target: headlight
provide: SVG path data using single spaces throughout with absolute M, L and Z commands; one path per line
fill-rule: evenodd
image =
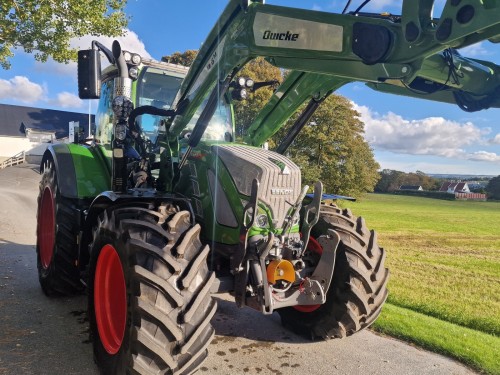
M 246 89 L 242 88 L 241 89 L 237 89 L 233 90 L 231 94 L 234 101 L 235 100 L 239 101 L 243 100 L 246 100 L 248 96 Z
M 246 78 L 244 77 L 239 77 L 238 79 L 238 83 L 240 87 L 245 87 L 246 83 Z
M 138 69 L 135 67 L 133 67 L 129 69 L 129 77 L 134 80 L 136 80 L 138 77 Z
M 124 51 L 123 54 L 126 62 L 129 63 L 130 63 L 132 58 L 132 54 L 130 52 L 126 51 Z
M 126 136 L 126 133 L 127 129 L 126 124 L 120 123 L 115 126 L 114 133 L 115 138 L 121 141 L 125 140 Z
M 118 96 L 113 99 L 112 105 L 112 109 L 114 113 L 118 118 L 118 119 L 123 118 L 125 119 L 128 118 L 131 112 L 134 108 L 133 104 L 131 100 L 124 96 Z
M 257 216 L 256 221 L 256 225 L 259 227 L 263 228 L 267 227 L 269 223 L 267 215 L 263 214 L 261 214 Z
M 131 60 L 133 64 L 138 65 L 140 64 L 142 60 L 140 56 L 141 55 L 135 54 L 133 54 Z

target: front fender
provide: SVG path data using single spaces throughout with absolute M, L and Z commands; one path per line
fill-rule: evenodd
M 109 208 L 119 206 L 131 208 L 134 207 L 147 207 L 147 204 L 158 205 L 162 202 L 168 202 L 177 206 L 181 209 L 189 211 L 190 215 L 191 225 L 195 225 L 194 214 L 190 201 L 184 197 L 178 195 L 165 193 L 161 194 L 151 189 L 152 190 L 131 190 L 128 194 L 116 193 L 110 191 L 106 191 L 100 194 L 95 198 L 86 211 L 85 220 L 81 229 L 82 235 L 80 243 L 80 253 L 79 258 L 82 265 L 88 264 L 90 257 L 88 245 L 92 242 L 92 232 L 97 223 L 100 214 Z
M 58 183 L 59 193 L 66 198 L 74 198 L 83 199 L 94 198 L 104 191 L 110 190 L 111 181 L 110 172 L 100 151 L 97 147 L 83 145 L 59 143 L 49 146 L 43 156 L 39 171 L 42 173 L 48 160 L 53 160 L 56 171 Z

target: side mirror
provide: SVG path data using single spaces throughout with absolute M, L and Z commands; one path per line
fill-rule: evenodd
M 81 99 L 99 99 L 101 91 L 101 67 L 99 50 L 89 49 L 87 50 L 82 50 L 78 51 L 78 94 Z

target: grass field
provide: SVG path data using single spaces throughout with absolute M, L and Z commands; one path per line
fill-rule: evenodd
M 500 202 L 447 201 L 427 198 L 371 194 L 360 202 L 348 205 L 355 214 L 364 217 L 369 227 L 379 233 L 379 242 L 388 252 L 386 264 L 391 271 L 389 304 L 375 325 L 376 330 L 412 341 L 422 346 L 454 357 L 487 373 L 500 374 Z

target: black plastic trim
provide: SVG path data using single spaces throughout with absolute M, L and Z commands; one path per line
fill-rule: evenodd
M 61 196 L 68 198 L 78 198 L 78 193 L 76 179 L 76 172 L 74 166 L 73 159 L 68 147 L 66 144 L 58 144 L 49 146 L 44 154 L 40 167 L 40 173 L 43 173 L 44 164 L 50 157 L 53 161 L 56 170 L 56 174 L 58 182 L 58 186 Z

